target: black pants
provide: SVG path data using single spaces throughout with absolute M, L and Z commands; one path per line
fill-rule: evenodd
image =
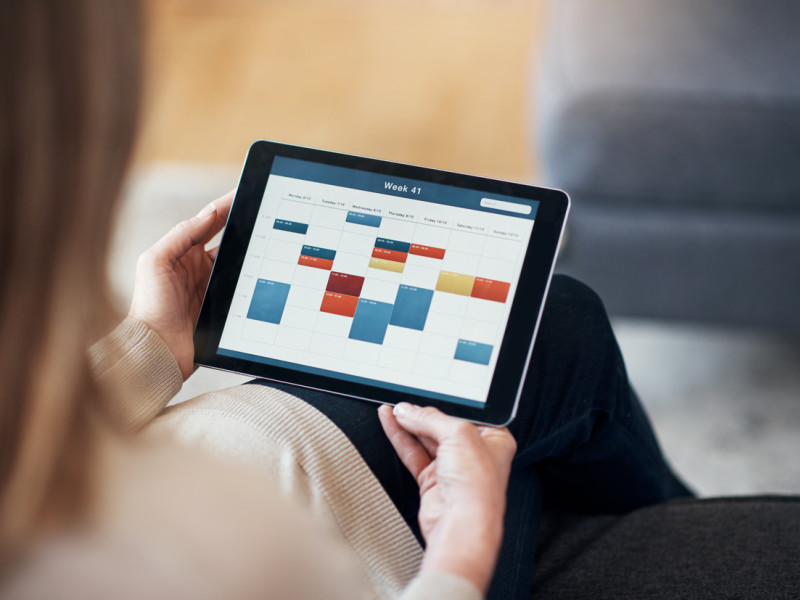
M 609 514 L 624 513 L 640 507 L 691 494 L 666 463 L 646 415 L 628 381 L 623 360 L 601 301 L 587 286 L 567 277 L 555 276 L 551 286 L 517 416 L 509 428 L 519 444 L 509 483 L 504 539 L 488 598 L 529 598 L 540 515 L 543 508 L 556 507 L 570 511 Z M 418 487 L 398 458 L 379 426 L 376 405 L 300 388 L 276 385 L 308 402 L 329 417 L 351 440 L 421 542 L 417 519 L 419 504 Z

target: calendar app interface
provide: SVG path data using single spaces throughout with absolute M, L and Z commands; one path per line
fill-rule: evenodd
M 219 344 L 219 354 L 475 406 L 485 404 L 534 223 L 538 202 L 451 186 L 402 178 L 282 157 L 275 157 Z

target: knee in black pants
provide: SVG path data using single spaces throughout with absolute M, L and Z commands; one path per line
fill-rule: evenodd
M 536 438 L 541 439 L 559 428 L 563 423 L 573 420 L 577 414 L 596 413 L 599 424 L 605 413 L 614 412 L 617 396 L 613 388 L 628 384 L 621 355 L 603 304 L 597 294 L 586 285 L 568 276 L 556 275 L 553 279 L 535 344 L 517 416 L 509 428 L 518 440 Z

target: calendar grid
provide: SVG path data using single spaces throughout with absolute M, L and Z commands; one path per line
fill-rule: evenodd
M 517 226 L 520 220 L 441 206 L 434 203 L 415 203 L 414 212 L 390 211 L 372 194 L 275 176 L 268 183 L 227 322 L 220 347 L 398 383 L 414 381 L 419 388 L 466 397 L 486 397 L 528 240 L 523 234 L 509 240 L 503 229 L 485 222 Z M 530 234 L 531 221 L 523 222 Z

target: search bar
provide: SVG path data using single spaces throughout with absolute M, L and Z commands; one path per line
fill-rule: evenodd
M 511 212 L 523 214 L 530 214 L 532 210 L 531 206 L 522 204 L 488 198 L 482 198 L 480 204 L 482 207 Z

